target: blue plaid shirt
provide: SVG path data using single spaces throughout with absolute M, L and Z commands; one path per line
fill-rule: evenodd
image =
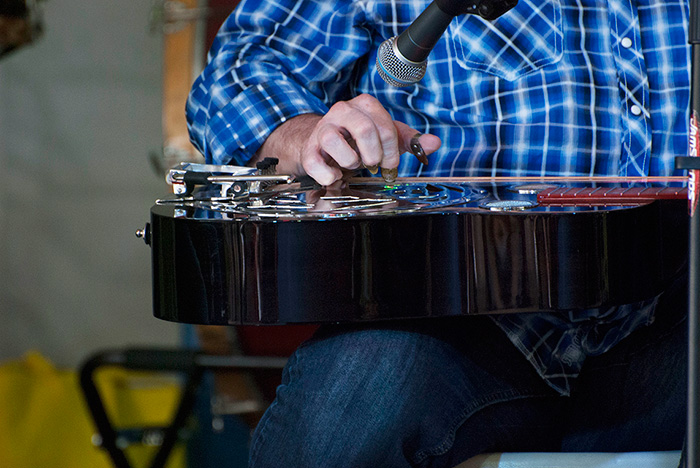
M 428 6 L 430 0 L 244 0 L 223 25 L 210 52 L 208 65 L 194 85 L 186 107 L 192 141 L 210 163 L 245 165 L 274 128 L 289 118 L 304 113 L 324 114 L 334 102 L 367 92 L 377 98 L 394 117 L 423 132 L 438 135 L 444 143 L 425 168 L 412 157 L 403 158 L 398 170 L 401 176 L 673 175 L 673 157 L 687 153 L 690 63 L 687 41 L 688 6 L 685 0 L 520 0 L 515 8 L 491 23 L 471 14 L 455 18 L 431 53 L 425 78 L 409 88 L 393 88 L 383 83 L 374 66 L 378 47 L 385 39 L 399 34 Z M 646 302 L 603 310 L 573 311 L 560 314 L 512 314 L 493 317 L 548 383 L 566 395 L 586 356 L 603 353 L 630 333 L 653 320 L 654 299 Z

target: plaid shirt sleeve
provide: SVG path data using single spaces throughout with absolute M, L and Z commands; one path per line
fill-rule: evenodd
M 332 103 L 340 98 L 353 74 L 353 63 L 367 53 L 370 45 L 369 33 L 363 26 L 364 12 L 360 4 L 349 0 L 328 2 L 322 0 L 299 3 L 291 0 L 258 1 L 253 0 L 242 2 L 221 28 L 210 50 L 207 67 L 194 83 L 186 108 L 191 140 L 210 163 L 243 165 L 250 159 L 274 129 L 289 118 L 306 113 L 324 114 Z

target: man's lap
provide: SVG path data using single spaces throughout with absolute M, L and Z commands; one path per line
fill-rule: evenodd
M 417 321 L 365 327 L 328 327 L 294 353 L 284 374 L 277 398 L 260 423 L 251 450 L 251 459 L 258 460 L 260 446 L 265 445 L 265 456 L 288 458 L 292 450 L 296 466 L 341 466 L 344 460 L 351 466 L 406 466 L 449 452 L 464 422 L 485 407 L 531 397 L 561 399 L 537 375 L 489 319 L 474 316 L 469 322 L 462 320 Z
M 682 440 L 684 405 L 684 325 L 661 322 L 624 340 L 606 355 L 588 360 L 571 398 L 561 397 L 537 376 L 533 368 L 489 319 L 484 317 L 326 327 L 294 353 L 286 367 L 277 398 L 256 430 L 251 449 L 251 466 L 384 466 L 452 466 L 475 454 L 490 451 L 604 451 L 618 448 L 637 450 L 679 449 Z M 659 439 L 661 433 L 670 434 L 666 439 Z

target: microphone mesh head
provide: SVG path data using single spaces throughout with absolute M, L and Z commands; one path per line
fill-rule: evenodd
M 381 44 L 378 51 L 376 63 L 377 70 L 381 78 L 390 85 L 397 87 L 402 87 L 411 85 L 421 80 L 425 73 L 427 64 L 427 60 L 419 63 L 409 61 L 403 57 L 396 47 L 396 37 L 392 37 Z

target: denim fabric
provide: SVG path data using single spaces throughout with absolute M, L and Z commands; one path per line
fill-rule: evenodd
M 681 288 L 668 300 L 662 298 L 656 322 L 627 338 L 606 354 L 587 361 L 571 397 L 561 396 L 549 387 L 497 327 L 486 317 L 467 317 L 361 326 L 335 326 L 324 328 L 294 353 L 285 369 L 277 397 L 257 427 L 251 446 L 251 467 L 451 467 L 476 454 L 493 451 L 588 451 L 681 449 L 685 416 L 685 330 L 682 306 L 685 291 Z
M 662 295 L 653 324 L 636 332 L 608 353 L 587 361 L 578 380 L 567 415 L 569 420 L 562 447 L 563 451 L 608 451 L 681 450 L 685 433 L 687 389 L 687 283 L 678 281 Z

